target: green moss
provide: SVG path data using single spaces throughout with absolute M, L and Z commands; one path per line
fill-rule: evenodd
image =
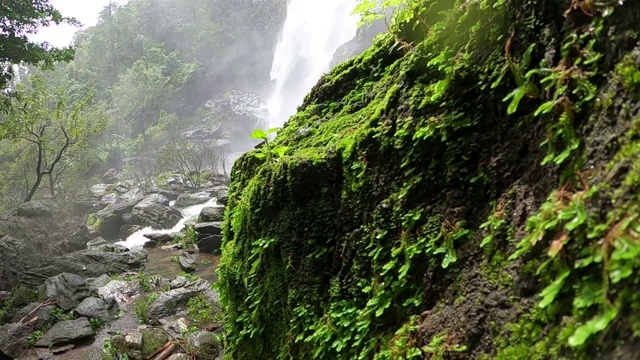
M 640 70 L 631 55 L 626 55 L 622 60 L 616 67 L 616 72 L 621 82 L 626 89 L 630 91 L 635 91 L 640 89 Z
M 629 239 L 636 227 L 634 218 L 623 224 L 635 211 L 637 152 L 635 136 L 628 135 L 617 158 L 632 165 L 623 189 L 614 182 L 603 184 L 601 173 L 588 178 L 581 176 L 588 147 L 597 147 L 580 126 L 598 127 L 595 96 L 614 70 L 610 62 L 600 61 L 598 50 L 613 46 L 601 35 L 616 29 L 600 15 L 593 18 L 589 32 L 531 0 L 466 2 L 437 0 L 416 2 L 410 17 L 393 30 L 413 41 L 408 53 L 393 47 L 396 40 L 388 34 L 364 54 L 335 68 L 317 84 L 299 111 L 280 132 L 274 144 L 289 147 L 288 155 L 268 164 L 248 154 L 238 160 L 233 169 L 228 208 L 225 215 L 223 253 L 219 269 L 221 298 L 225 311 L 228 359 L 269 359 L 306 358 L 353 359 L 442 356 L 469 339 L 469 357 L 495 353 L 498 358 L 578 358 L 597 346 L 594 335 L 608 332 L 598 327 L 612 314 L 603 295 L 590 304 L 584 296 L 592 285 L 598 294 L 609 293 L 618 312 L 634 307 L 634 297 L 618 295 L 621 288 L 631 284 L 637 263 L 618 252 L 617 270 L 605 268 L 602 253 L 595 245 L 613 229 Z M 478 296 L 464 296 L 462 277 L 470 276 L 508 293 L 513 311 L 488 312 L 473 331 L 447 323 L 463 317 L 446 314 L 454 302 L 462 311 L 487 307 L 491 300 L 484 288 Z M 544 64 L 543 52 L 553 48 L 563 60 L 557 64 Z M 520 298 L 519 286 L 540 294 L 534 300 Z M 552 33 L 544 46 L 532 46 L 546 30 Z M 427 312 L 443 314 L 446 319 L 415 318 Z M 595 202 L 615 198 L 621 202 L 599 207 Z M 601 282 L 606 270 L 616 286 Z M 633 248 L 627 244 L 610 242 L 616 248 Z M 515 279 L 505 268 L 510 267 L 519 275 Z

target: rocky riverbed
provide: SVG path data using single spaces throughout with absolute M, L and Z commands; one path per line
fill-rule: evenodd
M 209 188 L 180 192 L 169 189 L 153 189 L 145 192 L 128 183 L 94 185 L 91 195 L 75 204 L 73 211 L 67 206 L 62 208 L 51 201 L 37 201 L 25 204 L 13 212 L 0 218 L 0 344 L 0 353 L 15 359 L 130 359 L 212 359 L 221 358 L 223 351 L 220 336 L 222 329 L 218 292 L 214 288 L 221 238 L 221 222 L 227 189 L 224 183 L 209 184 Z

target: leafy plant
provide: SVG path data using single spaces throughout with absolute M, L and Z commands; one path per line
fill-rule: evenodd
M 456 353 L 463 352 L 467 350 L 467 346 L 453 343 L 453 337 L 449 336 L 446 332 L 441 334 L 434 336 L 431 341 L 428 345 L 422 348 L 425 353 L 431 355 L 430 360 L 444 360 L 446 355 L 450 353 Z
M 259 129 L 254 130 L 250 137 L 257 140 L 264 140 L 264 147 L 259 148 L 259 149 L 255 156 L 261 159 L 266 158 L 269 162 L 273 163 L 275 159 L 284 156 L 288 149 L 288 147 L 280 145 L 272 148 L 272 144 L 269 140 L 269 135 L 275 133 L 281 129 L 279 128 L 272 128 L 266 131 Z
M 158 299 L 159 295 L 156 293 L 151 293 L 142 296 L 137 299 L 134 304 L 134 311 L 139 321 L 144 324 L 147 324 L 149 320 L 149 306 L 153 303 Z
M 199 328 L 203 328 L 203 327 L 222 320 L 220 312 L 216 311 L 210 301 L 203 296 L 199 295 L 190 299 L 188 302 L 187 307 L 188 319 Z
M 44 332 L 41 330 L 36 330 L 29 335 L 27 339 L 28 344 L 32 347 L 44 336 Z
M 100 319 L 96 318 L 91 318 L 90 320 L 89 318 L 90 325 L 93 331 L 96 332 L 103 328 L 104 324 Z

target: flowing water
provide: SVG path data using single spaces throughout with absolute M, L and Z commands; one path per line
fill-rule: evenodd
M 296 111 L 298 106 L 302 104 L 305 96 L 313 87 L 324 73 L 329 71 L 334 54 L 339 47 L 352 39 L 356 36 L 358 18 L 352 14 L 358 0 L 291 0 L 288 6 L 286 20 L 274 56 L 271 73 L 271 78 L 275 83 L 275 89 L 268 103 L 270 122 L 270 127 L 278 127 L 285 123 Z
M 153 234 L 175 234 L 184 229 L 187 223 L 191 221 L 196 220 L 202 210 L 206 207 L 217 206 L 217 200 L 213 198 L 205 203 L 180 209 L 183 217 L 175 226 L 170 229 L 155 229 L 151 227 L 147 227 L 136 232 L 129 236 L 125 241 L 119 242 L 117 244 L 125 246 L 131 249 L 140 248 L 150 240 L 143 235 Z

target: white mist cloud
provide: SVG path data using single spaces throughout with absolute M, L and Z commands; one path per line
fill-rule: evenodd
M 30 36 L 31 41 L 41 42 L 45 41 L 57 47 L 61 47 L 70 45 L 74 35 L 78 30 L 93 26 L 97 23 L 99 14 L 102 9 L 111 2 L 121 4 L 125 4 L 129 0 L 50 0 L 50 3 L 61 12 L 63 16 L 74 17 L 82 23 L 82 26 L 79 28 L 67 25 L 53 26 L 41 29 L 37 34 Z

